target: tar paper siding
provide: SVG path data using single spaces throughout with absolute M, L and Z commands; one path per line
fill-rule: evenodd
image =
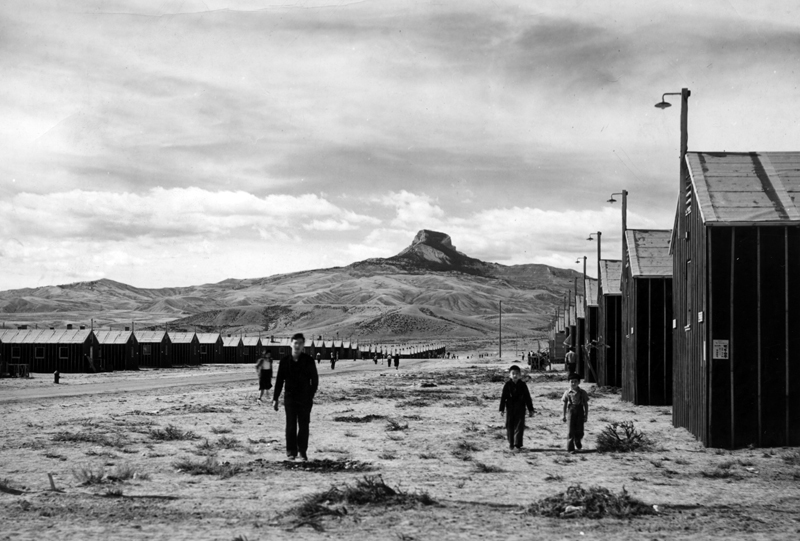
M 599 294 L 599 323 L 597 384 L 603 386 L 621 387 L 621 365 L 622 347 L 621 324 L 621 295 L 611 295 Z
M 588 350 L 585 355 L 584 379 L 589 383 L 597 383 L 598 351 L 597 345 L 598 333 L 598 306 L 587 306 L 584 324 L 584 332 L 585 340 L 588 345 Z

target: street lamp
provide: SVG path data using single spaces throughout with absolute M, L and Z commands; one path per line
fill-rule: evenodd
M 666 96 L 681 95 L 681 110 L 680 127 L 681 133 L 680 156 L 680 181 L 679 194 L 683 189 L 683 183 L 687 176 L 687 170 L 685 162 L 685 158 L 688 148 L 688 102 L 691 92 L 688 88 L 683 88 L 680 93 L 666 93 L 662 94 L 662 101 L 656 104 L 655 107 L 664 110 L 672 105 L 665 100 Z
M 598 231 L 590 234 L 587 240 L 591 241 L 595 239 L 591 238 L 595 235 L 597 236 L 597 273 L 598 285 L 600 282 L 600 272 L 601 262 L 600 264 L 601 256 L 601 240 L 602 232 Z
M 622 259 L 624 260 L 624 253 L 625 233 L 627 229 L 627 200 L 628 192 L 624 188 L 621 192 L 617 193 L 612 193 L 609 200 L 606 202 L 614 204 L 617 200 L 614 197 L 614 195 L 620 195 L 622 200 L 622 235 L 623 251 L 623 255 Z

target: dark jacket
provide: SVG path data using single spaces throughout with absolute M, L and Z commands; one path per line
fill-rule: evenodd
M 509 379 L 505 384 L 502 392 L 499 411 L 504 412 L 507 406 L 510 411 L 523 411 L 527 408 L 528 412 L 533 412 L 533 408 L 532 399 L 528 388 L 525 382 L 520 379 L 516 383 Z
M 288 403 L 311 406 L 318 387 L 319 380 L 315 361 L 307 354 L 301 353 L 296 362 L 290 354 L 281 358 L 277 372 L 273 400 L 278 401 L 285 382 L 286 391 L 284 397 L 284 404 Z

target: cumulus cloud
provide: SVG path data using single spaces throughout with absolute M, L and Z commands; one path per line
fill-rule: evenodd
M 277 194 L 260 197 L 241 191 L 211 191 L 198 188 L 159 188 L 142 193 L 122 193 L 76 190 L 43 194 L 20 193 L 0 203 L 0 223 L 7 234 L 22 238 L 37 237 L 60 238 L 111 239 L 119 240 L 138 237 L 161 238 L 197 236 L 214 238 L 229 235 L 233 232 L 309 229 L 342 231 L 356 229 L 362 225 L 378 223 L 375 218 L 343 209 L 316 194 L 291 195 Z

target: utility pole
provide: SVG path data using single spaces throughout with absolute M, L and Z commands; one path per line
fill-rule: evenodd
M 502 299 L 499 303 L 499 354 L 501 360 L 502 358 Z

